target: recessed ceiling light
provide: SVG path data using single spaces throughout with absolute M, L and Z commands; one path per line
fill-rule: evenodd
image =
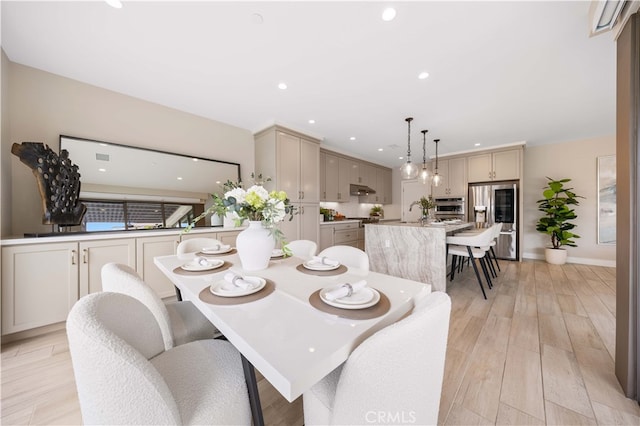
M 118 9 L 122 8 L 122 4 L 120 0 L 105 0 L 106 3 L 110 6 L 114 8 Z
M 482 144 L 479 143 L 475 143 L 474 146 L 479 146 Z
M 198 158 L 192 158 L 192 161 L 197 162 L 198 160 Z
M 183 180 L 183 178 L 181 177 L 177 177 L 177 180 Z
M 428 78 L 429 74 L 429 73 L 424 71 L 422 72 L 418 75 L 419 80 L 420 79 L 424 79 Z
M 403 160 L 403 157 L 401 156 L 398 157 L 399 160 Z
M 394 19 L 396 15 L 396 10 L 393 8 L 390 7 L 383 10 L 382 17 L 383 21 L 390 21 Z
M 106 172 L 106 169 L 103 168 L 99 168 L 98 171 L 101 172 Z
M 378 148 L 378 151 L 381 152 L 383 151 L 383 148 Z
M 351 141 L 355 141 L 356 139 L 357 138 L 353 136 L 351 137 L 350 138 Z
M 287 85 L 283 82 L 281 82 L 278 84 L 278 88 L 282 90 L 286 90 L 287 89 Z
M 315 120 L 311 119 L 307 121 L 309 122 L 307 123 L 311 124 L 315 124 Z

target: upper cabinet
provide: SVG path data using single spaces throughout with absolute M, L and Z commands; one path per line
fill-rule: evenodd
M 375 190 L 376 194 L 360 195 L 359 202 L 383 204 L 388 204 L 392 202 L 392 174 L 390 169 L 329 151 L 321 150 L 320 155 L 320 185 L 323 189 L 320 194 L 320 200 L 330 202 L 350 202 L 350 184 L 366 186 Z
M 272 177 L 271 181 L 264 184 L 265 188 L 271 190 L 275 189 L 285 191 L 292 202 L 318 203 L 320 199 L 320 158 L 319 141 L 279 126 L 273 126 L 255 135 L 255 154 L 256 173 L 260 173 L 265 177 Z
M 468 183 L 491 181 L 509 180 L 520 179 L 521 175 L 521 148 L 474 155 L 468 157 Z
M 452 158 L 450 159 L 438 159 L 438 172 L 441 177 L 442 175 L 442 183 L 437 187 L 432 185 L 432 197 L 465 197 L 467 190 L 467 165 L 466 158 Z M 434 166 L 433 161 L 431 166 Z

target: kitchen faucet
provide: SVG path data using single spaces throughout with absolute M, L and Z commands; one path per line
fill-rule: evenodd
M 421 204 L 420 203 L 420 201 L 415 201 L 411 203 L 409 209 L 409 211 L 412 211 L 412 207 L 415 205 Z

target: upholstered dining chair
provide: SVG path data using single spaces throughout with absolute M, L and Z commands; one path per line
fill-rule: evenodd
M 327 248 L 318 253 L 318 256 L 323 256 L 338 261 L 346 266 L 369 271 L 369 260 L 368 256 L 364 251 L 352 246 L 340 245 L 336 245 Z
M 229 342 L 221 340 L 194 341 L 165 351 L 162 333 L 151 311 L 139 301 L 127 295 L 109 292 L 89 294 L 75 303 L 67 318 L 67 334 L 82 416 L 84 424 L 251 424 L 251 414 L 240 354 Z
M 400 321 L 377 332 L 358 346 L 344 363 L 303 394 L 304 425 L 325 425 L 408 424 L 437 425 L 442 385 L 451 306 L 450 296 L 443 292 L 433 292 L 417 301 L 412 313 Z
M 294 240 L 287 243 L 286 245 L 291 251 L 294 256 L 299 257 L 303 259 L 309 259 L 316 255 L 317 249 L 317 245 L 314 241 L 308 240 Z
M 120 293 L 128 295 L 140 301 L 151 311 L 159 325 L 165 345 L 165 350 L 191 341 L 219 337 L 221 334 L 195 306 L 189 301 L 176 301 L 164 303 L 153 289 L 144 282 L 133 269 L 126 265 L 114 263 L 107 263 L 102 267 L 101 274 L 103 291 Z
M 223 245 L 223 243 L 217 239 L 211 238 L 198 237 L 186 239 L 180 242 L 177 247 L 176 252 L 177 255 L 182 255 L 188 253 L 194 253 L 198 252 L 204 248 L 211 247 L 215 247 L 218 245 Z

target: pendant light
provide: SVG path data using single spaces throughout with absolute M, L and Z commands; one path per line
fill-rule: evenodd
M 434 139 L 436 146 L 435 153 L 436 151 L 436 157 L 435 172 L 432 179 L 432 185 L 437 187 L 438 186 L 439 186 L 442 181 L 442 177 L 439 175 L 438 170 L 438 143 L 441 139 Z
M 419 174 L 418 177 L 423 184 L 427 184 L 429 181 L 431 176 L 427 168 L 426 161 L 426 134 L 429 130 L 422 130 L 421 132 L 423 135 L 423 160 L 422 169 Z
M 415 179 L 417 176 L 419 171 L 417 166 L 411 162 L 410 151 L 410 136 L 411 126 L 410 124 L 413 119 L 412 117 L 409 117 L 404 120 L 408 123 L 408 143 L 407 158 L 407 162 L 400 167 L 401 178 L 405 180 L 410 179 Z

